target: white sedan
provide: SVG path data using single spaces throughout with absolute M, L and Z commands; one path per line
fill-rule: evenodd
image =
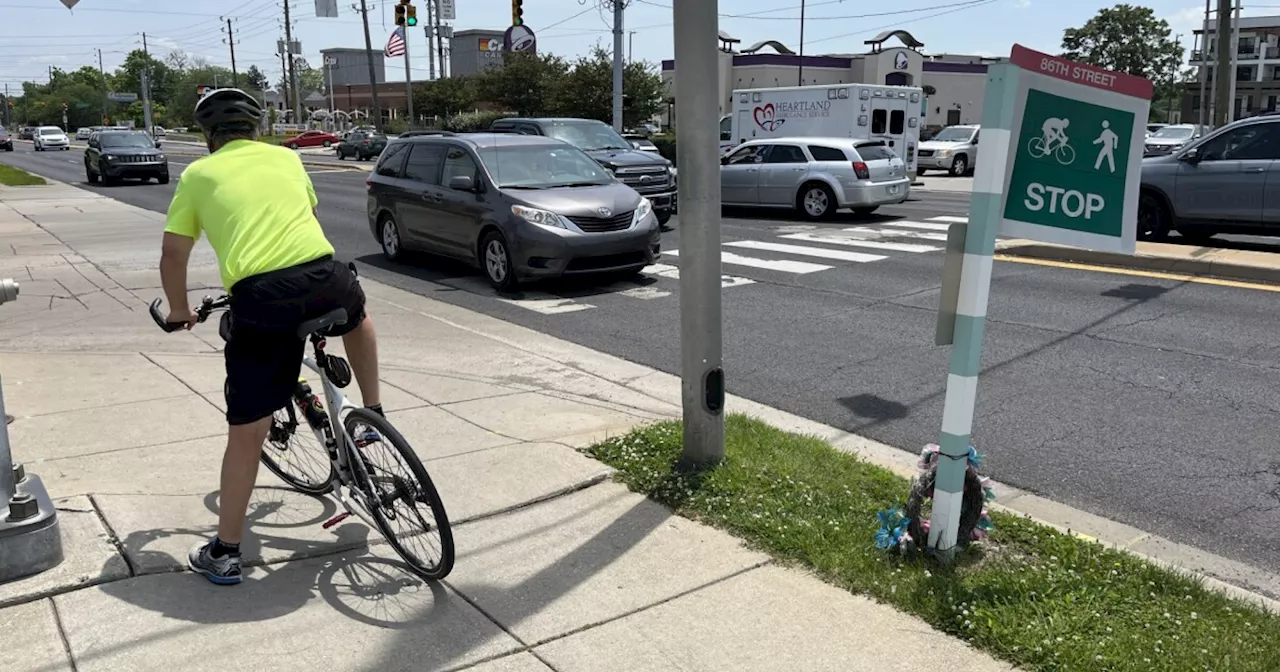
M 50 149 L 70 150 L 70 142 L 64 131 L 60 128 L 53 126 L 43 126 L 36 129 L 33 136 L 34 146 L 35 151 L 46 151 Z

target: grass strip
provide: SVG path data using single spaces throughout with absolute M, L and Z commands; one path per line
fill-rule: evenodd
M 1280 617 L 1202 586 L 1195 577 L 1161 568 L 1131 555 L 1010 515 L 994 514 L 995 529 L 988 541 L 972 547 L 948 569 L 926 558 L 906 558 L 875 549 L 876 512 L 907 498 L 908 480 L 839 451 L 820 439 L 792 434 L 739 414 L 726 418 L 726 459 L 716 468 L 690 473 L 677 468 L 683 445 L 679 421 L 654 424 L 595 445 L 586 452 L 618 470 L 618 478 L 630 488 L 668 506 L 684 516 L 727 530 L 779 559 L 810 568 L 828 582 L 888 603 L 1023 669 L 1035 671 L 1280 671 Z
M 11 186 L 30 186 L 47 185 L 46 180 L 41 177 L 8 165 L 0 164 L 0 185 Z

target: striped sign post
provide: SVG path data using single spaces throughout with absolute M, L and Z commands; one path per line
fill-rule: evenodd
M 954 278 L 945 279 L 937 340 L 939 344 L 952 343 L 928 543 L 929 549 L 944 560 L 952 559 L 956 547 L 981 361 L 982 343 L 997 233 L 1047 242 L 1132 254 L 1134 246 L 1144 133 L 1153 86 L 1148 80 L 1062 59 L 1014 45 L 1010 62 L 989 66 L 981 120 L 982 160 L 976 163 L 968 225 L 964 233 L 957 289 Z

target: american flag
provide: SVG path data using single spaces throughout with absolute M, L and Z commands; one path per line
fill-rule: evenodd
M 385 48 L 385 56 L 390 57 L 404 56 L 406 52 L 406 46 L 403 27 L 397 27 L 390 37 Z

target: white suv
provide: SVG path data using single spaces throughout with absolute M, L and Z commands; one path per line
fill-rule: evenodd
M 60 128 L 53 126 L 43 126 L 36 129 L 33 135 L 34 147 L 35 151 L 45 151 L 49 149 L 53 149 L 70 150 L 70 142 L 64 131 Z

